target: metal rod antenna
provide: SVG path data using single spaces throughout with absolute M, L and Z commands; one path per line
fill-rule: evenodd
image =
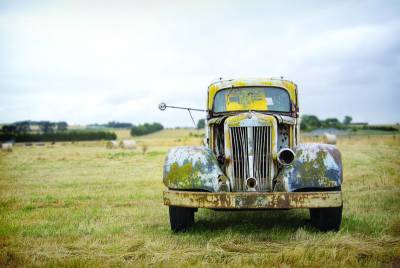
M 193 123 L 195 128 L 197 127 L 194 119 L 191 113 L 191 111 L 195 111 L 206 112 L 206 110 L 200 109 L 191 108 L 187 107 L 170 106 L 168 106 L 164 103 L 160 103 L 159 105 L 159 109 L 162 111 L 163 111 L 167 108 L 171 108 L 187 110 L 188 111 Z
M 169 106 L 164 103 L 160 103 L 159 105 L 159 109 L 163 111 L 164 110 L 167 108 L 171 108 L 187 110 L 203 112 L 206 112 L 206 110 L 202 109 L 191 108 L 187 107 L 171 106 Z
M 184 109 L 196 111 L 200 111 L 204 112 L 207 111 L 203 109 L 189 108 L 183 107 L 171 106 L 167 106 L 165 107 L 179 109 Z
M 192 115 L 190 109 L 187 109 L 193 122 L 195 128 L 196 128 L 196 124 Z

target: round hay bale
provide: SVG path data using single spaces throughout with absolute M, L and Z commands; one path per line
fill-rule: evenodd
M 136 147 L 136 141 L 134 140 L 124 140 L 120 142 L 120 144 L 121 148 L 128 149 L 135 149 Z
M 108 141 L 106 145 L 106 148 L 111 149 L 115 149 L 119 147 L 119 146 L 118 142 L 114 140 L 115 141 Z
M 324 143 L 335 145 L 336 145 L 337 138 L 336 135 L 327 133 L 325 133 L 323 137 Z
M 11 152 L 12 152 L 13 146 L 13 144 L 11 143 L 3 143 L 1 146 L 2 151 Z

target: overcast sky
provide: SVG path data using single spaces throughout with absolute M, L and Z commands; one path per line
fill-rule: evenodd
M 0 1 L 0 122 L 10 122 L 22 120 L 51 120 L 82 124 L 115 120 L 137 123 L 158 121 L 168 126 L 192 126 L 191 119 L 185 111 L 173 110 L 159 111 L 157 107 L 160 101 L 170 104 L 205 108 L 207 85 L 216 78 L 282 76 L 297 83 L 299 87 L 301 114 L 314 114 L 321 118 L 352 116 L 354 120 L 373 123 L 400 123 L 400 1 L 195 1 L 9 1 Z M 204 114 L 196 112 L 195 118 L 199 120 Z

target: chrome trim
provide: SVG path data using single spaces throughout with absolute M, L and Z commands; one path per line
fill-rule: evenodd
M 271 190 L 271 165 L 273 164 L 272 159 L 272 127 L 268 126 L 249 126 L 245 127 L 229 127 L 231 137 L 232 159 L 233 191 L 246 191 L 245 182 L 249 177 L 255 178 L 257 182 L 256 191 L 266 191 Z

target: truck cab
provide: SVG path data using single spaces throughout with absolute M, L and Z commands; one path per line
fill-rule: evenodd
M 204 146 L 188 146 L 169 149 L 164 165 L 163 182 L 167 188 L 164 192 L 164 204 L 169 207 L 171 230 L 176 231 L 183 231 L 194 224 L 194 214 L 199 207 L 218 210 L 269 209 L 285 209 L 306 208 L 310 210 L 311 221 L 314 227 L 323 231 L 338 230 L 341 222 L 342 208 L 341 184 L 343 180 L 341 157 L 340 153 L 334 145 L 324 144 L 300 144 L 298 89 L 296 84 L 288 80 L 273 78 L 259 78 L 255 79 L 221 79 L 208 86 L 206 135 Z

